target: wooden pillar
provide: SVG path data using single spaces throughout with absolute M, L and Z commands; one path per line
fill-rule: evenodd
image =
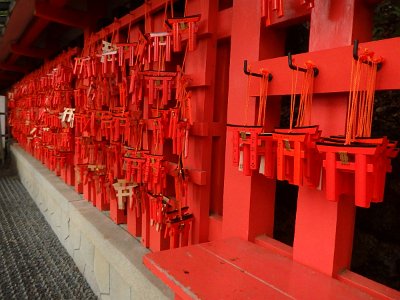
M 192 97 L 192 114 L 194 123 L 205 123 L 210 130 L 213 118 L 214 92 L 214 88 L 213 81 L 215 72 L 216 58 L 216 38 L 218 2 L 210 0 L 200 0 L 198 1 L 187 1 L 186 15 L 201 14 L 201 20 L 199 24 L 199 31 L 204 30 L 211 33 L 210 37 L 198 39 L 197 49 L 192 52 L 187 52 L 185 72 L 191 79 L 193 83 L 200 83 L 191 87 Z M 192 227 L 192 243 L 208 242 L 209 226 L 210 192 L 210 175 L 212 171 L 211 158 L 212 136 L 191 136 L 189 140 L 189 153 L 188 158 L 184 160 L 184 168 L 207 171 L 207 180 L 206 185 L 189 184 L 189 191 L 188 204 L 195 217 Z
M 326 201 L 324 192 L 302 186 L 299 191 L 297 207 L 296 224 L 293 254 L 294 260 L 331 276 L 340 270 L 349 267 L 351 259 L 355 214 L 354 198 L 343 197 L 337 202 Z M 310 30 L 310 44 L 309 51 L 314 51 L 342 46 L 351 45 L 354 38 L 364 41 L 371 38 L 371 19 L 370 12 L 363 1 L 353 0 L 338 0 L 336 1 L 315 1 L 315 6 L 312 12 Z M 348 94 L 337 95 L 319 95 L 314 98 L 312 112 L 312 120 L 313 124 L 319 124 L 324 136 L 344 133 Z
M 261 22 L 261 5 L 244 0 L 235 0 L 232 9 L 232 22 L 229 95 L 228 104 L 227 122 L 231 124 L 239 124 L 244 125 L 246 121 L 244 115 L 245 108 L 248 104 L 248 116 L 247 125 L 254 125 L 255 119 L 256 99 L 252 98 L 247 104 L 247 77 L 243 71 L 243 62 L 246 58 L 249 62 L 283 55 L 284 34 L 276 30 L 265 29 Z M 224 198 L 223 237 L 238 236 L 252 241 L 257 235 L 264 234 L 272 236 L 274 219 L 275 185 L 275 181 L 268 179 L 254 171 L 252 176 L 245 176 L 232 165 L 232 138 L 228 131 L 227 135 L 226 152 Z M 279 98 L 269 100 L 274 101 L 268 108 L 270 113 L 266 127 L 270 129 L 279 123 Z M 250 70 L 255 73 L 260 70 Z M 250 80 L 258 80 L 256 77 Z

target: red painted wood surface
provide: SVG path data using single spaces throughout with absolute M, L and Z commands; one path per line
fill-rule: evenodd
M 110 194 L 110 218 L 112 219 L 114 223 L 119 224 L 126 224 L 127 222 L 127 214 L 126 207 L 124 210 L 120 209 L 118 209 L 118 202 L 114 191 L 111 191 Z M 110 189 L 114 190 L 113 188 Z
M 142 215 L 141 210 L 137 211 L 139 209 L 135 206 L 133 207 L 129 205 L 127 209 L 127 229 L 130 234 L 136 237 L 140 237 L 142 233 Z
M 265 233 L 272 235 L 273 230 L 275 187 L 275 182 L 257 174 L 251 177 L 245 177 L 232 164 L 232 143 L 231 136 L 227 134 L 225 158 L 224 201 L 224 215 L 222 231 L 223 237 L 238 236 L 247 239 L 254 240 L 255 236 Z M 263 31 L 260 25 L 261 12 L 258 6 L 248 5 L 248 1 L 238 0 L 233 3 L 230 67 L 229 80 L 229 99 L 227 111 L 227 123 L 232 124 L 245 124 L 244 112 L 246 107 L 246 77 L 243 72 L 243 59 L 253 61 L 263 58 L 279 56 L 283 54 L 284 35 L 279 35 L 271 31 Z M 268 123 L 266 127 L 272 128 L 277 126 L 279 121 L 279 100 L 277 99 L 269 112 L 267 117 Z M 255 105 L 253 101 L 249 104 L 248 125 L 253 125 L 255 112 Z M 269 43 L 274 43 L 275 47 L 268 47 Z
M 315 299 L 371 299 L 371 296 L 330 277 L 314 271 L 285 257 L 247 241 L 237 238 L 233 238 L 161 252 L 149 254 L 144 257 L 144 263 L 155 274 L 159 277 L 182 299 Z
M 319 70 L 319 75 L 315 78 L 314 89 L 314 94 L 322 94 L 348 92 L 350 87 L 350 81 L 351 69 L 353 58 L 353 45 L 348 46 L 293 55 L 294 63 L 300 67 L 304 67 L 304 63 L 309 60 L 313 61 Z M 377 75 L 376 90 L 388 90 L 399 89 L 400 85 L 397 79 L 398 70 L 400 69 L 400 62 L 397 49 L 400 49 L 400 38 L 393 38 L 384 40 L 362 43 L 359 44 L 359 50 L 366 48 L 375 52 L 375 55 L 383 57 L 384 61 L 382 68 Z M 253 72 L 257 72 L 261 67 L 267 70 L 275 76 L 269 85 L 269 95 L 289 95 L 291 92 L 291 83 L 292 71 L 288 66 L 288 61 L 287 56 L 275 58 L 251 63 Z M 259 96 L 259 91 L 258 80 L 253 80 L 250 94 L 253 96 Z M 301 84 L 301 76 L 299 75 L 299 81 L 296 92 L 300 94 Z
M 96 191 L 95 189 L 96 195 L 96 207 L 101 211 L 106 211 L 110 210 L 110 204 L 106 198 L 106 197 L 107 196 L 100 191 Z
M 396 299 L 400 298 L 400 292 L 396 290 L 390 288 L 382 284 L 376 282 L 372 280 L 361 276 L 348 270 L 345 270 L 337 275 L 336 278 L 340 281 L 357 288 L 370 294 L 374 297 L 382 299 Z
M 147 200 L 143 205 L 142 208 L 142 221 L 141 238 L 141 242 L 144 247 L 149 248 L 150 246 L 150 219 L 149 204 Z
M 216 35 L 211 35 L 208 39 L 199 39 L 196 51 L 192 52 L 187 56 L 186 67 L 186 72 L 193 80 L 193 82 L 204 82 L 206 86 L 192 89 L 192 99 L 196 99 L 192 105 L 192 113 L 195 121 L 212 125 L 213 109 L 215 99 L 213 98 L 215 86 L 212 83 L 214 78 L 216 61 Z M 206 176 L 206 185 L 202 186 L 190 184 L 189 189 L 190 200 L 188 204 L 195 217 L 192 227 L 191 243 L 208 242 L 209 222 L 208 220 L 210 208 L 210 188 L 211 176 Z M 190 155 L 184 161 L 184 165 L 190 169 L 199 170 L 205 170 L 207 175 L 212 173 L 212 167 L 211 163 L 212 159 L 212 136 L 194 137 L 189 142 Z M 187 1 L 187 6 L 186 11 L 187 15 L 201 14 L 201 25 L 199 25 L 199 32 L 216 32 L 218 27 L 218 5 L 217 1 L 200 0 L 198 1 Z

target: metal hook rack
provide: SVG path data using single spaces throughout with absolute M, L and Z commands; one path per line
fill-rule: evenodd
M 261 78 L 262 76 L 263 78 L 263 75 L 258 73 L 249 72 L 248 69 L 248 61 L 246 60 L 244 60 L 244 73 L 247 75 Z M 268 73 L 268 81 L 271 81 L 273 79 L 273 75 L 270 73 Z
M 357 61 L 359 60 L 358 51 L 359 46 L 359 42 L 356 38 L 354 41 L 353 48 L 353 59 Z M 382 67 L 382 62 L 379 62 L 377 65 L 377 70 L 380 70 Z M 363 62 L 370 65 L 371 65 L 371 62 Z
M 293 62 L 292 55 L 289 51 L 288 56 L 288 64 L 290 69 L 303 72 L 307 72 L 307 69 L 305 68 L 300 67 L 293 65 Z M 316 67 L 313 68 L 315 78 L 317 75 L 318 77 L 319 71 L 320 70 Z

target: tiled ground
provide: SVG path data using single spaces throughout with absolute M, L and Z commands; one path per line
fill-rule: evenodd
M 35 204 L 17 177 L 9 174 L 6 170 L 0 170 L 0 299 L 96 299 L 95 295 L 67 252 L 63 247 Z

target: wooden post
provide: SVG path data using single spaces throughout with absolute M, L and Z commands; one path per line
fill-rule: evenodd
M 342 197 L 339 202 L 330 202 L 325 199 L 325 194 L 315 189 L 300 187 L 298 197 L 293 255 L 294 260 L 331 276 L 335 274 L 342 269 L 350 267 L 353 237 L 355 214 L 354 199 Z M 364 41 L 371 38 L 371 18 L 370 13 L 363 1 L 348 0 L 328 1 L 316 1 L 312 12 L 310 30 L 310 43 L 309 52 L 342 46 L 351 45 L 354 38 Z M 343 134 L 347 107 L 347 95 L 329 96 L 322 95 L 314 97 L 312 113 L 312 122 L 319 125 L 325 136 L 333 134 Z M 331 116 L 333 109 L 335 113 L 335 118 L 333 123 Z

